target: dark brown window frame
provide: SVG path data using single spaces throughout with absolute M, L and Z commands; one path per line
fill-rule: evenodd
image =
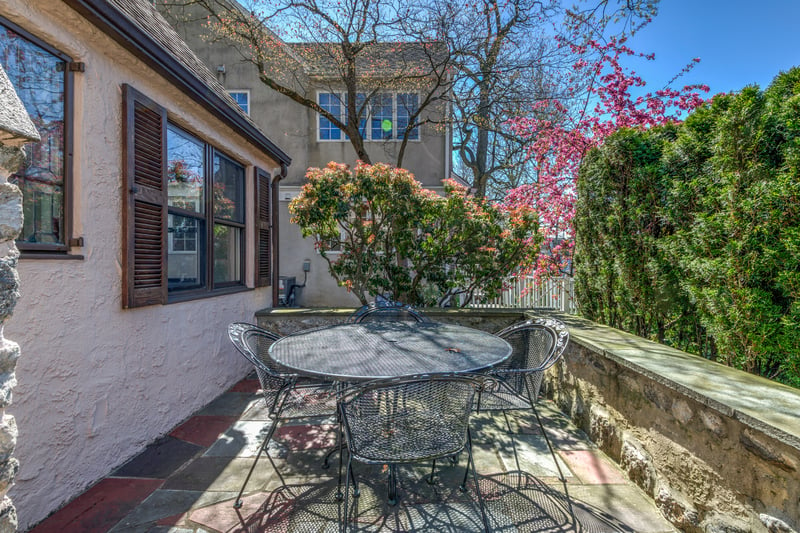
M 204 210 L 202 217 L 178 208 L 167 206 L 167 213 L 190 217 L 202 221 L 205 228 L 205 235 L 203 235 L 203 247 L 204 253 L 201 257 L 203 268 L 204 281 L 201 287 L 186 289 L 167 289 L 167 303 L 200 298 L 247 289 L 245 264 L 247 255 L 246 242 L 247 210 L 246 186 L 247 182 L 247 165 L 207 141 L 201 136 L 189 131 L 171 119 L 167 110 L 167 128 L 171 127 L 203 144 L 204 164 Z M 242 210 L 245 222 L 239 223 L 216 217 L 214 213 L 213 196 L 213 173 L 214 158 L 217 154 L 242 167 Z M 239 281 L 221 282 L 214 282 L 214 227 L 216 223 L 240 229 L 239 244 Z M 167 256 L 167 269 L 170 262 Z
M 82 259 L 82 256 L 69 254 L 71 248 L 70 243 L 73 237 L 74 199 L 74 176 L 73 161 L 74 139 L 74 71 L 69 68 L 64 68 L 64 160 L 63 164 L 64 172 L 64 202 L 63 209 L 64 219 L 63 244 L 28 243 L 24 241 L 15 241 L 20 253 L 20 259 Z M 0 16 L 0 24 L 6 27 L 42 49 L 64 61 L 68 67 L 72 63 L 73 59 L 23 28 L 5 18 Z

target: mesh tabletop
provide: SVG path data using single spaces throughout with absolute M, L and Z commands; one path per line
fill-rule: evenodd
M 486 332 L 462 326 L 436 323 L 369 322 L 357 324 L 342 324 L 298 332 L 276 341 L 270 348 L 270 357 L 276 362 L 303 375 L 346 381 L 354 381 L 407 376 L 424 373 L 466 372 L 483 370 L 500 363 L 511 355 L 511 347 L 505 340 Z

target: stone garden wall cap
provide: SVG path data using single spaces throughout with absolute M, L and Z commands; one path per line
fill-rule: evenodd
M 26 143 L 40 140 L 40 136 L 35 127 L 4 70 L 0 64 L 0 145 L 13 146 L 18 146 Z

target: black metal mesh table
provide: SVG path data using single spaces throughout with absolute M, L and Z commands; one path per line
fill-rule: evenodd
M 511 347 L 505 340 L 486 332 L 458 325 L 435 323 L 368 322 L 359 324 L 342 324 L 298 332 L 281 338 L 270 347 L 270 357 L 277 363 L 302 375 L 332 380 L 352 382 L 378 378 L 400 377 L 426 373 L 465 372 L 479 371 L 499 364 L 511 355 Z

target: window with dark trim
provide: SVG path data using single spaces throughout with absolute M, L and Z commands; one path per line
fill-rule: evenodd
M 373 95 L 369 105 L 359 123 L 359 129 L 365 141 L 394 140 L 402 140 L 406 130 L 412 125 L 408 135 L 409 140 L 419 141 L 419 126 L 411 124 L 411 117 L 418 112 L 419 104 L 419 96 L 415 93 L 398 93 L 386 92 Z M 347 94 L 338 92 L 317 92 L 318 102 L 321 107 L 343 121 L 347 121 Z M 347 141 L 349 137 L 324 116 L 318 114 L 318 141 Z M 356 108 L 360 109 L 364 104 L 365 94 L 357 93 Z
M 166 110 L 128 85 L 123 85 L 125 145 L 124 146 L 126 197 L 123 219 L 125 224 L 123 307 L 134 307 L 213 295 L 245 286 L 245 236 L 246 232 L 245 167 L 228 155 L 168 121 Z M 256 272 L 269 271 L 269 246 L 271 226 L 267 225 L 266 245 L 261 242 L 263 237 L 257 230 Z M 262 217 L 261 210 L 266 208 L 265 218 L 269 220 L 269 202 L 264 206 L 257 202 L 256 221 Z M 267 183 L 263 187 L 269 192 L 269 175 L 259 170 L 257 176 L 266 176 Z M 260 178 L 256 182 L 257 195 L 262 186 Z M 266 257 L 258 251 L 265 245 Z
M 8 179 L 19 186 L 23 193 L 24 226 L 17 242 L 18 248 L 25 254 L 53 252 L 67 255 L 71 233 L 72 184 L 71 180 L 73 75 L 70 67 L 72 59 L 7 20 L 0 18 L 0 62 L 41 136 L 40 142 L 28 145 L 25 164 Z

